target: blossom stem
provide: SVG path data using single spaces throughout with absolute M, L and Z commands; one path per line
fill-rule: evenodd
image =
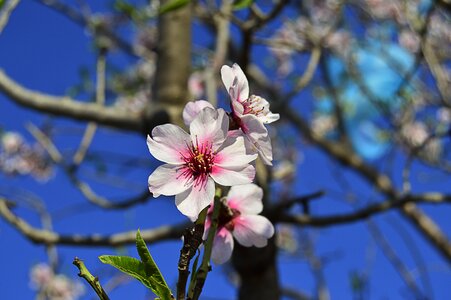
M 186 292 L 186 285 L 189 273 L 189 268 L 190 262 L 202 242 L 202 239 L 204 231 L 204 227 L 207 214 L 209 206 L 202 210 L 194 226 L 190 228 L 186 228 L 184 235 L 184 241 L 182 249 L 180 251 L 180 256 L 178 264 L 179 278 L 177 284 L 177 300 L 184 300 Z
M 80 272 L 77 276 L 84 278 L 90 285 L 94 290 L 98 296 L 100 300 L 109 300 L 109 298 L 105 291 L 101 285 L 98 279 L 98 277 L 93 276 L 86 267 L 81 259 L 75 257 L 73 263 L 79 270 Z
M 221 205 L 220 204 L 220 200 L 222 191 L 218 188 L 214 200 L 214 207 L 211 221 L 211 225 L 208 234 L 204 249 L 204 253 L 201 265 L 197 271 L 193 276 L 196 276 L 195 283 L 193 288 L 188 296 L 188 299 L 198 300 L 202 291 L 207 275 L 211 268 L 210 265 L 210 261 L 212 252 L 213 244 L 214 237 L 215 237 L 218 225 L 218 219 Z

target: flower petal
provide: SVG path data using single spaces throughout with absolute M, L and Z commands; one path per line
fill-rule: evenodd
M 210 177 L 205 184 L 200 184 L 196 186 L 192 184 L 191 188 L 181 193 L 176 195 L 175 200 L 176 205 L 180 212 L 194 221 L 198 218 L 199 213 L 206 207 L 211 204 L 214 198 L 215 190 L 215 186 L 214 182 Z
M 235 225 L 233 235 L 237 240 L 240 244 L 246 247 L 254 246 L 259 247 L 263 247 L 267 245 L 267 240 L 273 236 L 274 232 L 274 228 L 271 222 L 266 218 L 262 216 L 258 215 L 242 215 L 234 219 Z
M 212 109 L 214 109 L 213 105 L 207 101 L 203 100 L 200 100 L 196 101 L 192 101 L 187 103 L 183 111 L 183 118 L 184 122 L 188 127 L 190 124 L 196 117 L 200 112 L 200 111 L 206 107 L 208 107 Z
M 227 196 L 227 200 L 229 208 L 235 209 L 244 214 L 259 214 L 263 209 L 263 205 L 262 201 L 263 195 L 263 190 L 258 186 L 254 184 L 246 184 L 240 185 L 232 186 Z
M 248 81 L 244 73 L 238 64 L 234 63 L 232 67 L 225 65 L 221 68 L 221 77 L 223 82 L 226 89 L 229 93 L 233 100 L 241 102 L 246 100 L 249 96 L 249 88 Z
M 156 126 L 152 131 L 152 139 L 149 135 L 147 138 L 147 143 L 150 153 L 156 158 L 161 161 L 172 164 L 180 164 L 184 163 L 183 159 L 181 154 L 185 154 L 187 151 L 187 144 L 191 144 L 191 139 L 189 135 L 181 128 L 175 125 L 171 124 L 163 124 L 165 125 Z
M 241 135 L 236 137 L 228 137 L 222 146 L 219 148 L 214 160 L 214 164 L 220 167 L 243 167 L 252 161 L 256 159 L 257 155 L 255 154 L 249 154 L 245 146 L 245 139 Z
M 211 257 L 215 264 L 222 264 L 229 260 L 232 254 L 234 245 L 233 237 L 231 233 L 227 229 L 223 227 L 217 232 L 213 241 L 213 245 Z
M 178 194 L 183 192 L 190 188 L 191 184 L 192 184 L 191 179 L 181 175 L 183 168 L 179 166 L 166 164 L 160 166 L 150 175 L 148 179 L 149 191 L 152 193 L 154 197 L 158 197 L 161 194 L 168 196 Z
M 226 138 L 229 126 L 229 121 L 228 117 L 223 109 L 213 109 L 205 107 L 190 124 L 190 130 L 192 142 L 196 145 L 201 146 L 212 146 L 213 151 L 216 151 Z
M 211 172 L 210 176 L 218 183 L 224 186 L 230 186 L 251 183 L 255 176 L 255 169 L 252 165 L 248 165 L 244 167 L 239 168 L 235 168 L 227 167 L 229 168 L 224 168 L 214 165 Z
M 246 115 L 241 118 L 242 123 L 241 128 L 246 136 L 258 152 L 260 156 L 264 163 L 268 165 L 272 165 L 273 156 L 272 151 L 271 141 L 266 128 L 254 115 Z

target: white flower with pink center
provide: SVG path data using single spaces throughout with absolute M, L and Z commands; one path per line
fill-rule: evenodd
M 261 97 L 253 95 L 249 96 L 249 87 L 247 79 L 243 71 L 236 63 L 231 67 L 224 65 L 221 69 L 221 75 L 223 83 L 231 98 L 232 115 L 233 119 L 243 132 L 250 143 L 260 155 L 262 159 L 266 164 L 270 165 L 273 158 L 271 143 L 267 130 L 264 124 L 268 124 L 278 120 L 280 118 L 279 114 L 272 113 L 269 109 L 270 105 L 268 101 Z
M 224 110 L 206 107 L 198 114 L 190 124 L 190 134 L 186 133 L 183 129 L 175 125 L 167 124 L 155 127 L 152 132 L 152 137 L 148 136 L 147 143 L 150 153 L 157 159 L 166 163 L 155 170 L 149 177 L 148 182 L 150 192 L 157 198 L 160 194 L 168 196 L 175 195 L 175 203 L 180 212 L 192 220 L 196 220 L 200 212 L 212 202 L 215 192 L 215 182 L 224 186 L 228 186 L 251 183 L 254 178 L 256 169 L 248 163 L 256 159 L 256 154 L 247 154 L 243 137 L 228 137 L 229 120 Z
M 234 237 L 238 243 L 246 247 L 256 246 L 257 247 L 265 247 L 269 238 L 274 235 L 274 228 L 271 222 L 265 217 L 258 215 L 263 210 L 263 206 L 262 202 L 263 192 L 261 188 L 254 184 L 245 184 L 247 185 L 232 186 L 226 198 L 226 202 L 221 202 L 221 206 L 218 221 L 218 227 L 217 232 L 213 241 L 212 258 L 213 262 L 217 264 L 222 264 L 230 259 L 234 246 Z M 211 223 L 211 216 L 213 209 L 210 207 L 208 217 L 205 224 L 205 232 L 204 237 L 207 236 Z

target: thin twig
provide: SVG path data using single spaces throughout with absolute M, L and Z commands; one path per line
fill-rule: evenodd
M 20 0 L 4 0 L 7 1 L 3 8 L 3 9 L 0 10 L 1 14 L 0 15 L 0 34 L 1 34 L 8 22 L 11 14 L 18 4 L 19 4 Z
M 93 276 L 86 267 L 83 261 L 75 256 L 73 263 L 80 271 L 78 275 L 78 276 L 84 278 L 90 285 L 94 290 L 98 296 L 100 300 L 109 300 L 109 298 L 99 281 L 98 277 Z

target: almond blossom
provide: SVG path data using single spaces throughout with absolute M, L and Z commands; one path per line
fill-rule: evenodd
M 172 124 L 167 124 L 155 127 L 152 132 L 152 137 L 148 136 L 147 143 L 150 153 L 157 159 L 166 163 L 155 170 L 149 177 L 148 182 L 150 192 L 157 198 L 160 194 L 168 196 L 175 195 L 175 203 L 180 212 L 194 221 L 200 212 L 212 202 L 215 192 L 215 182 L 224 186 L 228 186 L 251 183 L 254 178 L 256 169 L 248 163 L 256 159 L 256 154 L 247 154 L 243 137 L 231 137 L 227 135 L 229 127 L 229 120 L 224 110 L 207 107 L 202 109 L 190 124 L 190 135 L 181 128 Z
M 231 257 L 234 246 L 234 237 L 241 246 L 249 247 L 253 246 L 260 247 L 265 247 L 269 238 L 274 235 L 274 228 L 271 222 L 265 217 L 258 215 L 263 209 L 262 198 L 263 194 L 263 190 L 255 184 L 245 184 L 247 185 L 234 186 L 230 189 L 225 202 L 221 202 L 221 206 L 219 214 L 217 231 L 213 241 L 212 258 L 213 262 L 217 264 L 223 264 Z M 205 224 L 205 231 L 204 236 L 207 236 L 211 223 L 211 217 L 213 210 L 212 206 L 209 210 L 208 217 Z
M 280 118 L 279 114 L 275 114 L 270 111 L 268 101 L 261 97 L 253 95 L 249 96 L 249 87 L 247 79 L 244 73 L 237 63 L 231 67 L 224 65 L 221 69 L 221 75 L 223 83 L 231 98 L 232 117 L 235 122 L 242 131 L 250 143 L 260 155 L 262 159 L 266 164 L 270 165 L 273 158 L 270 138 L 267 130 L 264 124 L 268 124 L 278 120 Z

